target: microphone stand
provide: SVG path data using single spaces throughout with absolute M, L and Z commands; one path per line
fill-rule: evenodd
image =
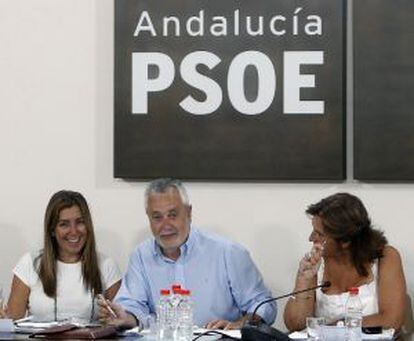
M 291 340 L 288 335 L 282 332 L 277 329 L 270 326 L 265 323 L 261 323 L 256 326 L 251 320 L 255 315 L 259 308 L 263 305 L 270 302 L 276 301 L 280 299 L 294 296 L 298 294 L 323 288 L 329 287 L 332 284 L 328 281 L 320 285 L 305 289 L 293 292 L 265 300 L 259 303 L 253 311 L 252 316 L 242 328 L 241 331 L 242 341 L 287 341 Z

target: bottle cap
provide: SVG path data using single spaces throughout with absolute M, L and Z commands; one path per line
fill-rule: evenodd
M 166 289 L 162 289 L 161 288 L 160 293 L 162 296 L 169 295 L 170 295 L 170 290 Z
M 173 288 L 173 292 L 174 294 L 178 294 L 178 295 L 182 294 L 182 291 L 184 291 L 180 288 Z
M 185 289 L 181 290 L 181 294 L 187 296 L 188 296 L 192 293 L 191 292 L 190 290 L 183 290 Z
M 175 289 L 181 289 L 181 285 L 179 284 L 173 284 L 172 287 L 173 291 Z
M 350 287 L 348 291 L 349 291 L 350 294 L 354 294 L 355 295 L 359 293 L 359 288 L 357 287 Z

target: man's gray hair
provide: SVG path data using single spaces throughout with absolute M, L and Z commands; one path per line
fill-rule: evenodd
M 181 181 L 177 179 L 167 178 L 161 178 L 151 181 L 147 186 L 144 194 L 145 204 L 145 209 L 148 210 L 148 202 L 150 194 L 159 193 L 165 193 L 172 188 L 177 190 L 184 205 L 189 206 L 190 204 L 189 198 L 186 190 Z

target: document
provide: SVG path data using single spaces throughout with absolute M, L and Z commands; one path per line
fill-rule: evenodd
M 324 338 L 329 341 L 331 340 L 336 341 L 336 340 L 345 339 L 345 327 L 325 326 L 323 328 Z M 362 333 L 362 340 L 392 340 L 395 330 L 391 328 L 392 329 L 384 329 L 381 334 L 368 334 Z M 290 338 L 295 340 L 307 340 L 307 334 L 306 330 L 303 330 L 299 332 L 294 332 L 289 335 Z

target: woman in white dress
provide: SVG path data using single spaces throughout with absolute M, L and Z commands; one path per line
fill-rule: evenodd
M 388 244 L 386 239 L 382 232 L 373 228 L 367 212 L 361 200 L 355 196 L 347 193 L 337 193 L 326 198 L 315 204 L 309 206 L 306 212 L 312 217 L 313 230 L 309 238 L 313 245 L 312 250 L 300 262 L 294 289 L 296 291 L 312 287 L 327 281 L 331 282 L 331 286 L 321 291 L 302 293 L 289 300 L 285 308 L 284 315 L 285 324 L 290 331 L 301 330 L 306 327 L 306 317 L 315 316 L 322 316 L 331 324 L 344 319 L 345 305 L 348 295 L 348 289 L 352 287 L 359 287 L 359 294 L 363 307 L 363 326 L 381 326 L 398 330 L 403 325 L 406 302 L 406 285 L 400 256 L 397 250 Z
M 120 286 L 121 275 L 118 267 L 111 259 L 97 253 L 95 243 L 94 229 L 88 205 L 84 197 L 78 192 L 63 190 L 54 194 L 49 201 L 45 214 L 44 223 L 44 245 L 41 251 L 25 254 L 19 261 L 15 268 L 10 295 L 6 310 L 2 314 L 14 319 L 22 318 L 27 314 L 32 315 L 36 321 L 57 321 L 73 319 L 89 322 L 94 321 L 98 318 L 96 300 L 96 295 L 103 294 L 109 301 L 114 297 Z

